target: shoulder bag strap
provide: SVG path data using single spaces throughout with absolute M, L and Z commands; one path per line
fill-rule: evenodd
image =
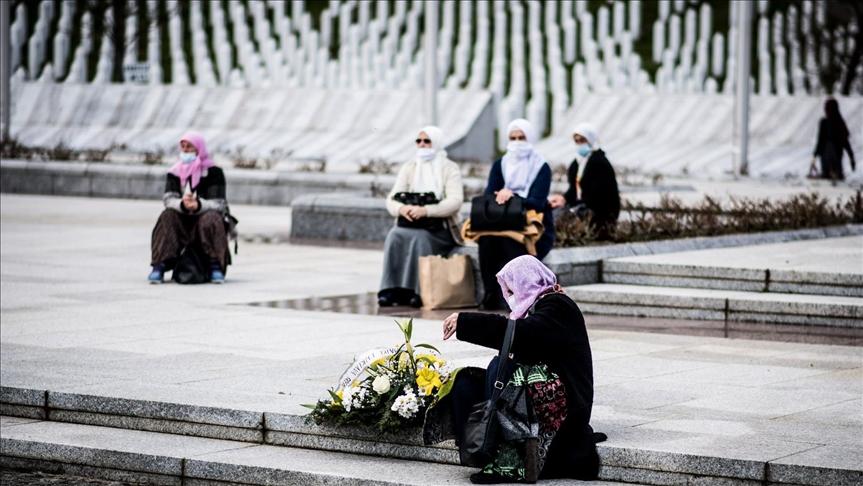
M 507 362 L 510 358 L 510 351 L 514 335 L 516 321 L 508 318 L 507 327 L 502 345 L 498 357 L 498 367 L 491 399 L 494 403 L 505 386 L 503 380 Z

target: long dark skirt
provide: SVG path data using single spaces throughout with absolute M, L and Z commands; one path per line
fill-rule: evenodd
M 380 289 L 411 289 L 415 294 L 419 294 L 419 279 L 418 260 L 421 256 L 434 255 L 446 255 L 456 246 L 451 233 L 446 227 L 435 231 L 394 226 L 387 235 L 384 246 L 384 261 Z
M 175 210 L 166 208 L 160 215 L 152 232 L 151 247 L 151 265 L 164 264 L 166 269 L 172 269 L 183 248 L 196 243 L 211 260 L 218 261 L 222 271 L 225 272 L 229 259 L 229 253 L 228 242 L 223 219 L 219 211 L 208 211 L 198 215 L 183 214 Z
M 484 304 L 504 309 L 506 304 L 497 281 L 496 275 L 503 267 L 507 263 L 516 257 L 528 254 L 525 246 L 511 238 L 499 236 L 483 236 L 478 239 L 480 269 L 485 291 Z

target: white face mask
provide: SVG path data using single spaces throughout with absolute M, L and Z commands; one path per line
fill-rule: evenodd
M 433 148 L 418 148 L 416 152 L 416 157 L 421 160 L 428 161 L 432 160 L 435 156 L 436 152 Z
M 195 161 L 198 155 L 194 152 L 180 152 L 180 160 L 185 164 L 189 164 Z
M 528 155 L 532 149 L 532 145 L 525 141 L 513 140 L 515 141 L 509 141 L 507 145 L 507 152 L 519 158 L 522 158 Z

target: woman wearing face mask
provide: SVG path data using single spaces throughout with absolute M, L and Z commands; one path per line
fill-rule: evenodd
M 406 305 L 421 307 L 418 282 L 418 257 L 429 255 L 446 255 L 457 245 L 462 243 L 457 224 L 457 216 L 463 200 L 463 187 L 459 166 L 448 158 L 443 146 L 443 133 L 438 127 L 426 126 L 419 131 L 416 141 L 416 152 L 414 158 L 403 165 L 399 171 L 396 181 L 386 200 L 388 212 L 399 221 L 389 232 L 385 241 L 383 271 L 378 298 L 379 306 Z M 405 193 L 415 194 L 432 193 L 436 203 L 422 205 L 402 203 L 398 199 Z
M 229 262 L 229 251 L 223 215 L 226 210 L 226 184 L 223 172 L 210 158 L 202 135 L 190 131 L 179 140 L 179 161 L 168 171 L 163 199 L 165 208 L 158 219 L 153 231 L 151 240 L 152 270 L 148 278 L 151 283 L 162 283 L 165 271 L 172 269 L 182 251 L 187 248 L 192 248 L 209 258 L 209 280 L 214 283 L 224 283 L 226 267 Z
M 552 247 L 554 239 L 554 226 L 552 212 L 546 201 L 549 193 L 551 181 L 551 170 L 541 155 L 534 150 L 532 145 L 536 140 L 536 136 L 530 123 L 523 119 L 517 119 L 508 124 L 507 131 L 509 140 L 506 152 L 502 158 L 494 162 L 490 172 L 485 194 L 495 194 L 497 204 L 503 205 L 512 197 L 522 198 L 526 209 L 531 209 L 543 214 L 542 224 L 545 229 L 536 244 L 536 257 L 541 260 L 545 257 Z M 507 262 L 519 256 L 529 254 L 524 244 L 505 236 L 481 236 L 477 241 L 479 248 L 479 261 L 485 292 L 485 296 L 480 307 L 487 310 L 504 309 L 506 305 L 495 280 L 495 275 Z
M 592 225 L 597 234 L 597 239 L 604 240 L 609 238 L 618 218 L 620 210 L 620 198 L 615 173 L 603 150 L 599 148 L 598 136 L 595 128 L 590 123 L 581 123 L 575 127 L 572 134 L 577 153 L 568 170 L 569 187 L 565 194 L 555 194 L 548 198 L 551 207 L 556 209 L 564 207 L 575 208 L 583 207 L 590 211 Z
M 597 478 L 599 461 L 595 443 L 606 439 L 603 433 L 594 434 L 590 424 L 594 392 L 591 349 L 583 317 L 576 303 L 566 295 L 557 283 L 555 275 L 536 258 L 526 255 L 510 260 L 496 276 L 499 287 L 512 303 L 509 319 L 515 320 L 516 325 L 511 348 L 512 362 L 505 364 L 511 373 L 512 363 L 523 365 L 543 364 L 561 380 L 565 391 L 565 407 L 556 402 L 557 414 L 544 414 L 543 399 L 548 395 L 540 385 L 538 398 L 531 395 L 542 436 L 552 438 L 551 443 L 540 443 L 540 449 L 545 451 L 545 463 L 539 478 L 567 478 L 590 480 Z M 449 395 L 452 433 L 458 444 L 462 444 L 467 418 L 473 406 L 488 399 L 499 363 L 496 356 L 490 364 L 486 373 L 460 372 Z M 507 325 L 507 317 L 488 313 L 461 312 L 452 314 L 443 321 L 443 340 L 455 336 L 459 340 L 499 350 L 502 345 Z M 519 482 L 519 462 L 523 457 L 499 457 L 470 478 L 474 483 Z M 565 410 L 561 421 L 560 410 Z

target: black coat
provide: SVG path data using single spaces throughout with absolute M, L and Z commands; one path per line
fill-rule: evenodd
M 852 148 L 850 144 L 848 132 L 844 125 L 837 125 L 826 118 L 822 118 L 819 124 L 817 141 L 813 156 L 820 157 L 822 172 L 821 176 L 827 178 L 836 177 L 842 179 L 844 175 L 842 160 L 844 152 L 848 152 L 850 159 L 850 164 L 853 171 L 856 165 L 855 156 Z
M 568 206 L 575 206 L 582 202 L 593 212 L 592 221 L 598 228 L 602 229 L 614 224 L 618 219 L 620 211 L 620 196 L 614 170 L 602 150 L 596 150 L 590 155 L 583 173 L 581 183 L 582 194 L 580 200 L 577 196 L 576 182 L 579 166 L 577 160 L 573 160 L 568 170 L 568 176 L 569 188 L 564 195 Z
M 565 386 L 567 395 L 567 418 L 552 443 L 542 477 L 563 477 L 587 480 L 596 478 L 600 466 L 590 422 L 593 400 L 593 375 L 591 350 L 583 317 L 577 305 L 564 294 L 554 293 L 542 297 L 529 315 L 516 321 L 512 350 L 516 361 L 525 364 L 544 363 L 561 378 Z M 463 312 L 458 317 L 457 336 L 459 340 L 500 350 L 507 325 L 506 317 L 494 314 Z
M 209 167 L 205 176 L 200 178 L 197 186 L 190 189 L 196 192 L 198 196 L 209 200 L 226 199 L 226 182 L 224 172 L 218 167 Z M 181 185 L 180 180 L 175 174 L 168 173 L 166 177 L 166 183 L 165 192 L 182 196 L 184 189 Z

